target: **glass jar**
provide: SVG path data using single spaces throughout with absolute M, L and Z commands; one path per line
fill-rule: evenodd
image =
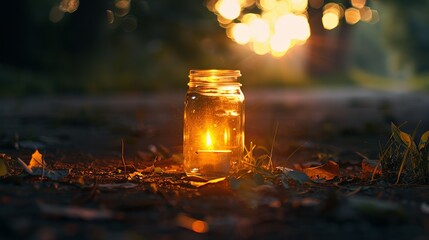
M 241 75 L 240 70 L 190 70 L 188 89 L 185 99 L 184 118 L 184 170 L 188 176 L 198 176 L 207 179 L 212 179 L 226 176 L 236 167 L 243 156 L 244 146 L 244 96 L 240 88 L 241 84 L 237 80 Z

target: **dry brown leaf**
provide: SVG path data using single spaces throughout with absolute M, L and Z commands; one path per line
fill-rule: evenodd
M 0 158 L 0 176 L 4 176 L 7 175 L 8 172 L 7 167 L 5 163 L 3 158 Z
M 320 166 L 303 169 L 303 172 L 309 177 L 313 180 L 318 180 L 323 179 L 328 181 L 333 179 L 338 176 L 339 176 L 340 171 L 339 170 L 339 166 L 336 162 L 332 161 L 328 161 L 327 163 Z
M 363 159 L 362 162 L 361 178 L 366 179 L 373 177 L 372 176 L 374 172 L 374 175 L 381 175 L 382 173 L 381 165 L 380 165 L 378 160 Z
M 33 152 L 32 157 L 28 166 L 30 169 L 37 168 L 42 168 L 45 164 L 42 159 L 42 154 L 36 149 L 34 153 Z

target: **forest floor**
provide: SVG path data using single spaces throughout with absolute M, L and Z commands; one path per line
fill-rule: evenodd
M 0 158 L 9 172 L 0 178 L 0 239 L 251 239 L 429 239 L 429 185 L 396 184 L 376 178 L 373 182 L 364 162 L 378 159 L 379 148 L 389 139 L 391 122 L 398 125 L 407 122 L 401 129 L 411 133 L 420 122 L 418 133 L 429 130 L 429 95 L 422 93 L 393 93 L 350 88 L 333 90 L 245 90 L 246 102 L 246 142 L 273 149 L 273 160 L 277 177 L 272 179 L 257 173 L 249 173 L 243 177 L 232 176 L 214 183 L 205 183 L 185 176 L 180 161 L 182 146 L 183 102 L 184 92 L 152 93 L 131 96 L 6 98 L 0 99 Z M 340 169 L 332 179 L 310 180 L 301 175 L 292 176 L 285 167 L 301 172 L 308 168 L 329 163 Z M 17 158 L 28 164 L 36 148 L 41 153 L 46 164 L 41 176 L 28 174 Z

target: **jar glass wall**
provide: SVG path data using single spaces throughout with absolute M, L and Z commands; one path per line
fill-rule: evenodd
M 188 84 L 189 88 L 185 98 L 184 121 L 184 167 L 185 171 L 188 176 L 198 176 L 203 178 L 210 179 L 227 176 L 237 165 L 243 156 L 244 146 L 244 96 L 240 88 L 241 84 L 237 80 L 241 75 L 239 70 L 191 70 L 189 76 L 190 80 Z

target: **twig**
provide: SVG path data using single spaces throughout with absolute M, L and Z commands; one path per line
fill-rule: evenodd
M 406 151 L 404 155 L 398 172 L 397 179 L 395 183 L 396 184 L 398 184 L 400 179 L 400 177 L 404 168 L 405 162 L 407 159 L 409 152 L 410 152 L 411 144 L 406 148 Z
M 277 135 L 279 124 L 278 120 L 276 123 L 276 126 L 272 142 L 269 158 L 269 167 L 272 172 L 273 169 L 272 157 L 274 146 L 275 140 Z
M 288 162 L 289 159 L 300 149 L 306 144 L 309 142 L 306 141 L 303 143 L 290 154 L 285 161 L 285 163 Z
M 26 172 L 32 175 L 33 175 L 33 173 L 32 169 L 30 169 L 24 161 L 18 157 L 17 159 L 18 161 L 23 167 Z
M 121 156 L 124 167 L 124 174 L 126 178 L 127 170 L 124 156 L 124 142 L 122 138 L 121 141 L 121 145 L 122 147 Z

